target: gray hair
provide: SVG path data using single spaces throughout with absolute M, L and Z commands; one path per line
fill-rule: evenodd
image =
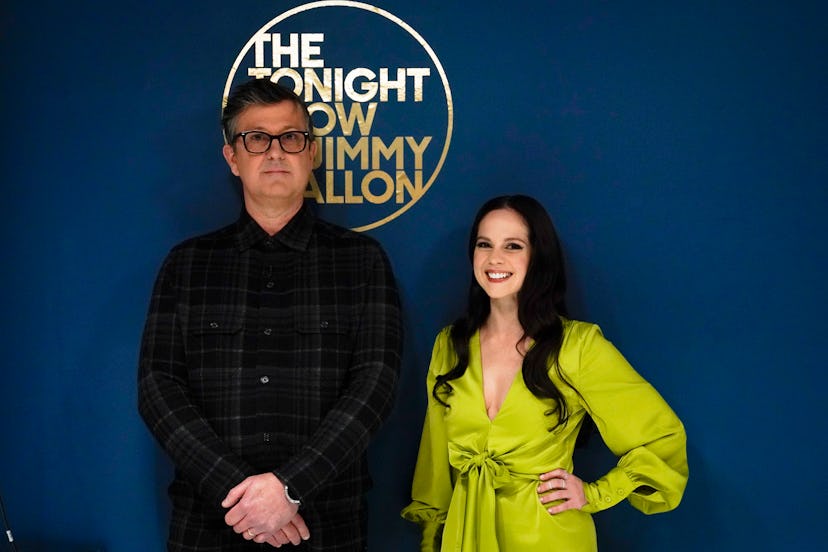
M 302 109 L 305 117 L 309 142 L 314 140 L 313 126 L 306 103 L 290 89 L 278 83 L 272 82 L 269 78 L 262 79 L 252 79 L 236 86 L 232 89 L 222 110 L 221 121 L 225 142 L 231 144 L 236 135 L 238 118 L 246 108 L 256 105 L 270 105 L 279 103 L 283 101 L 292 101 Z

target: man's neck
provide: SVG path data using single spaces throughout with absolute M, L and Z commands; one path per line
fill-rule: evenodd
M 289 203 L 282 205 L 261 205 L 254 202 L 245 201 L 245 209 L 254 221 L 271 236 L 279 232 L 296 214 L 301 208 L 304 202 L 300 200 L 301 201 Z

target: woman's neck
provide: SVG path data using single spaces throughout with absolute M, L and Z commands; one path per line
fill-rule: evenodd
M 500 301 L 491 303 L 490 313 L 480 330 L 492 338 L 506 338 L 514 342 L 520 341 L 524 334 L 524 330 L 519 321 L 516 302 L 505 302 Z

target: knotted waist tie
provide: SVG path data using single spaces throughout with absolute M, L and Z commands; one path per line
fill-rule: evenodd
M 496 491 L 508 492 L 510 487 L 523 485 L 538 478 L 537 474 L 525 474 L 510 471 L 500 459 L 491 455 L 489 451 L 482 452 L 465 448 L 454 443 L 448 443 L 449 462 L 459 473 L 454 489 L 443 538 L 443 550 L 473 552 L 483 551 L 494 552 L 499 551 L 496 534 Z

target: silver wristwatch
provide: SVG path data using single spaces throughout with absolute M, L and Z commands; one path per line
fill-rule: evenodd
M 288 501 L 293 504 L 300 505 L 301 501 L 297 499 L 295 499 L 290 495 L 288 486 L 286 484 L 284 487 L 285 496 Z

